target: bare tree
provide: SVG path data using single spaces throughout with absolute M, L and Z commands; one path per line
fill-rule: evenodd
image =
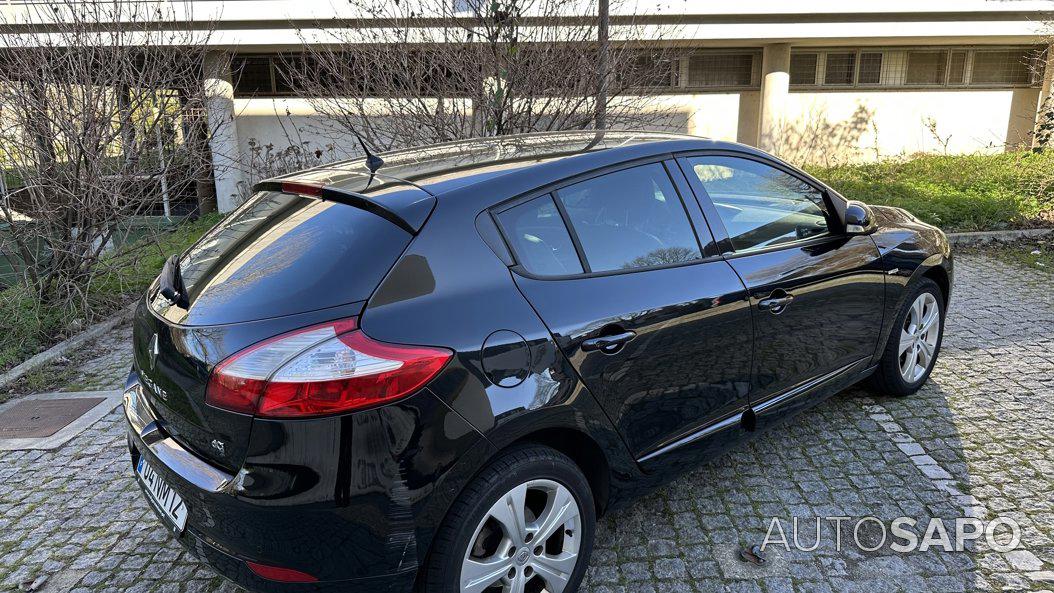
M 598 0 L 597 33 L 598 50 L 597 71 L 597 90 L 595 100 L 596 115 L 594 121 L 594 126 L 598 131 L 607 128 L 607 96 L 609 80 L 610 31 L 610 0 Z
M 286 58 L 279 70 L 298 94 L 309 99 L 315 109 L 346 132 L 352 132 L 384 150 L 416 144 L 537 131 L 597 128 L 637 128 L 660 125 L 669 116 L 653 93 L 642 90 L 672 85 L 675 76 L 674 51 L 663 40 L 676 28 L 659 20 L 622 16 L 613 25 L 615 34 L 608 38 L 605 14 L 577 0 L 422 0 L 406 2 L 372 2 L 368 0 L 348 0 L 354 10 L 364 16 L 345 28 L 322 22 L 312 33 L 301 31 L 304 53 Z
M 168 197 L 186 190 L 194 194 L 193 182 L 208 177 L 201 68 L 204 49 L 212 29 L 186 32 L 172 26 L 177 17 L 157 2 L 114 0 L 89 2 L 62 0 L 45 4 L 26 4 L 17 12 L 7 12 L 1 24 L 4 46 L 0 51 L 0 162 L 5 170 L 0 218 L 7 226 L 0 249 L 22 275 L 22 283 L 43 301 L 67 303 L 84 311 L 91 281 L 106 270 L 109 249 L 122 243 L 132 217 L 152 212 L 161 203 L 168 214 Z
M 1054 80 L 1050 72 L 1054 67 L 1054 20 L 1046 25 L 1048 33 L 1045 50 L 1040 53 L 1034 61 L 1034 67 L 1038 70 L 1035 74 L 1045 87 L 1041 89 L 1042 100 L 1039 105 L 1034 133 L 1035 137 L 1033 145 L 1038 150 L 1047 150 L 1054 146 L 1054 87 Z
M 1039 151 L 1048 150 L 1054 146 L 1054 79 L 1051 74 L 1054 70 L 1054 12 L 1048 12 L 1043 27 L 1044 47 L 1038 51 L 1030 65 L 1034 68 L 1033 75 L 1043 85 L 1040 92 L 1041 100 L 1038 105 L 1038 111 L 1036 115 L 1036 124 L 1033 134 L 1033 149 Z

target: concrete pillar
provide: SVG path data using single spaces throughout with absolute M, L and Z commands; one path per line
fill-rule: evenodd
M 782 133 L 785 121 L 785 115 L 789 92 L 791 44 L 773 44 L 765 47 L 763 52 L 762 71 L 761 103 L 759 117 L 758 148 L 778 155 L 782 149 Z
M 212 156 L 217 205 L 220 212 L 227 212 L 235 208 L 241 201 L 240 185 L 243 178 L 236 123 L 234 116 L 234 94 L 230 64 L 230 56 L 225 52 L 217 51 L 206 54 L 203 71 L 204 77 L 205 103 L 209 132 L 209 146 Z

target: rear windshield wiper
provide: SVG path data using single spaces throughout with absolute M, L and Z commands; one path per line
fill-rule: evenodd
M 166 260 L 159 279 L 160 293 L 163 296 L 173 304 L 185 309 L 189 306 L 189 301 L 181 274 L 179 260 L 179 255 L 173 255 Z

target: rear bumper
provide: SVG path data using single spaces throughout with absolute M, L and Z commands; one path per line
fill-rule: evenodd
M 224 577 L 247 590 L 263 593 L 329 592 L 352 593 L 405 593 L 412 590 L 415 577 L 415 571 L 407 571 L 402 573 L 377 577 L 308 583 L 283 583 L 269 580 L 259 577 L 248 568 L 244 561 L 229 554 L 208 543 L 208 541 L 192 530 L 188 529 L 179 540 L 194 556 L 208 564 Z
M 427 390 L 391 406 L 340 417 L 285 423 L 257 422 L 249 454 L 237 474 L 224 473 L 187 450 L 164 431 L 164 420 L 157 420 L 137 383 L 126 390 L 125 405 L 132 472 L 142 456 L 184 501 L 188 511 L 186 530 L 178 534 L 155 507 L 155 511 L 181 544 L 228 579 L 252 591 L 340 591 L 409 592 L 436 528 L 461 483 L 454 466 L 463 452 L 476 444 L 478 434 L 466 424 L 458 441 L 437 440 L 423 424 L 449 429 L 458 418 Z M 260 577 L 249 569 L 247 561 L 299 571 L 319 579 L 311 583 L 284 583 Z M 421 449 L 422 441 L 442 450 Z

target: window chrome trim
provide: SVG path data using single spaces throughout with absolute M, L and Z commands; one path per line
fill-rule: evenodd
M 511 198 L 488 208 L 515 262 L 509 269 L 516 274 L 534 280 L 546 281 L 601 277 L 675 268 L 714 262 L 722 259 L 721 255 L 703 256 L 704 246 L 700 237 L 700 232 L 692 218 L 687 200 L 691 198 L 698 200 L 693 191 L 691 195 L 685 195 L 675 179 L 671 167 L 675 165 L 677 157 L 671 153 L 663 153 L 610 165 L 565 178 Z M 655 163 L 661 164 L 681 204 L 683 211 L 695 238 L 700 257 L 689 261 L 643 267 L 593 272 L 586 272 L 589 268 L 583 251 L 579 251 L 577 233 L 573 228 L 557 195 L 559 190 L 609 174 Z M 503 224 L 500 215 L 506 211 L 547 195 L 553 200 L 579 256 L 583 273 L 556 275 L 541 275 L 532 273 L 524 267 L 509 238 L 510 234 Z M 705 211 L 702 216 L 706 221 Z

